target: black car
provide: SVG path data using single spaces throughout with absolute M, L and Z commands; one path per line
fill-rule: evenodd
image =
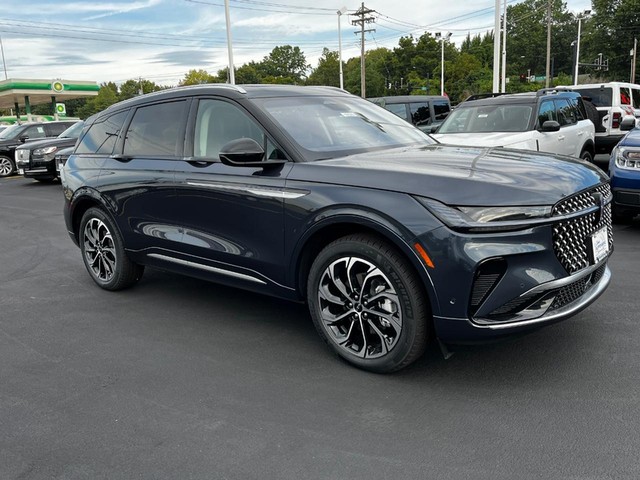
M 37 141 L 29 142 L 16 148 L 15 153 L 16 166 L 20 174 L 27 178 L 33 178 L 40 181 L 51 181 L 58 177 L 57 165 L 55 159 L 57 152 L 63 149 L 74 146 L 83 128 L 84 122 L 80 121 L 74 124 L 61 133 L 58 137 Z
M 444 146 L 391 113 L 341 90 L 325 87 L 203 85 L 162 91 L 116 104 L 87 121 L 84 133 L 61 173 L 65 199 L 64 217 L 70 236 L 79 246 L 90 277 L 103 289 L 118 290 L 131 286 L 141 278 L 146 265 L 306 303 L 318 332 L 334 352 L 360 368 L 386 373 L 407 366 L 422 354 L 434 334 L 442 344 L 484 341 L 527 331 L 568 318 L 594 301 L 610 283 L 607 261 L 612 251 L 611 196 L 606 176 L 596 167 L 577 160 L 518 150 Z
M 448 97 L 433 95 L 400 95 L 398 96 L 374 97 L 368 100 L 388 110 L 426 132 L 430 132 L 442 123 L 451 110 L 450 102 Z
M 16 169 L 14 161 L 16 148 L 26 142 L 38 139 L 42 139 L 50 137 L 56 137 L 78 120 L 69 121 L 39 122 L 13 125 L 0 132 L 0 178 L 9 176 L 15 173 Z

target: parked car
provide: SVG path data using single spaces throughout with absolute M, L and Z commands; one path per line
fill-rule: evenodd
M 23 175 L 27 178 L 33 178 L 39 181 L 52 181 L 58 177 L 55 160 L 56 153 L 61 149 L 74 146 L 83 128 L 84 122 L 80 121 L 74 124 L 61 133 L 58 137 L 37 141 L 29 142 L 16 148 L 15 153 L 16 165 L 18 169 L 18 173 Z
M 628 132 L 612 151 L 609 166 L 610 183 L 613 194 L 613 220 L 624 222 L 629 220 L 640 212 L 640 129 L 636 128 L 636 118 L 627 115 L 622 121 L 620 126 L 622 131 Z
M 385 373 L 408 366 L 424 352 L 429 338 L 436 335 L 442 344 L 483 341 L 524 332 L 565 319 L 591 304 L 609 285 L 610 273 L 607 263 L 612 247 L 609 179 L 598 167 L 565 157 L 510 149 L 468 148 L 443 145 L 388 111 L 338 89 L 324 87 L 200 85 L 162 91 L 121 102 L 90 118 L 75 150 L 61 172 L 65 200 L 64 215 L 67 228 L 93 281 L 104 290 L 119 290 L 134 285 L 147 265 L 296 301 L 306 301 L 318 333 L 335 353 L 358 367 Z
M 620 127 L 623 118 L 631 114 L 640 119 L 640 85 L 621 82 L 610 82 L 595 84 L 586 84 L 565 87 L 577 92 L 583 96 L 589 97 L 600 113 L 600 122 L 596 127 L 596 148 L 599 153 L 610 153 L 617 143 L 621 140 L 625 133 Z
M 448 97 L 442 96 L 416 95 L 405 95 L 401 96 L 390 96 L 369 98 L 368 100 L 388 110 L 422 130 L 426 132 L 430 132 L 432 127 L 439 125 L 443 122 L 451 110 L 450 102 Z
M 27 141 L 58 136 L 67 128 L 78 120 L 71 121 L 42 122 L 11 125 L 0 133 L 0 178 L 9 176 L 15 173 L 16 167 L 14 162 L 15 154 L 15 149 Z
M 55 168 L 59 177 L 61 171 L 69 157 L 73 152 L 75 148 L 75 144 L 74 146 L 65 148 L 64 149 L 60 149 L 55 153 L 54 160 Z
M 458 145 L 504 147 L 539 151 L 571 156 L 593 162 L 595 151 L 595 131 L 593 123 L 588 120 L 579 93 L 549 89 L 544 89 L 537 92 L 517 94 L 482 96 L 460 103 L 433 135 L 437 140 L 444 143 Z

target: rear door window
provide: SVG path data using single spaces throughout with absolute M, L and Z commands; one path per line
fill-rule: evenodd
M 446 102 L 433 101 L 433 107 L 434 111 L 435 121 L 443 121 L 448 115 L 450 111 L 450 104 Z
M 633 107 L 636 109 L 640 109 L 640 89 L 633 88 L 632 91 L 632 97 Z
M 44 125 L 47 132 L 47 136 L 54 137 L 52 136 L 57 136 L 59 135 L 71 125 L 70 123 L 52 123 Z
M 91 125 L 89 129 L 82 139 L 76 150 L 77 154 L 112 154 L 117 138 L 129 111 L 127 110 L 114 114 L 102 120 Z
M 631 92 L 629 88 L 625 87 L 620 87 L 620 104 L 623 105 L 631 105 Z
M 176 156 L 181 155 L 184 135 L 183 130 L 187 102 L 183 100 L 138 107 L 126 132 L 123 154 L 127 156 Z
M 409 104 L 412 123 L 417 126 L 423 125 L 427 125 L 431 124 L 431 117 L 428 102 L 415 102 Z

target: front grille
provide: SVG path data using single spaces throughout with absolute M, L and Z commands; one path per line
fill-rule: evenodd
M 553 245 L 556 256 L 567 272 L 571 274 L 589 266 L 592 262 L 590 255 L 590 241 L 592 234 L 602 228 L 606 227 L 608 231 L 609 251 L 613 249 L 613 243 L 611 213 L 611 203 L 604 206 L 600 220 L 598 222 L 599 212 L 595 212 L 555 224 L 553 228 Z M 611 192 L 608 184 L 602 184 L 592 189 L 572 196 L 562 200 L 553 207 L 552 216 L 559 216 L 579 212 L 600 204 L 595 194 L 601 195 L 608 203 L 611 197 Z
M 604 274 L 606 266 L 602 265 L 590 275 L 580 279 L 556 291 L 554 300 L 548 311 L 552 311 L 558 309 L 575 301 L 579 298 L 594 285 L 598 283 Z

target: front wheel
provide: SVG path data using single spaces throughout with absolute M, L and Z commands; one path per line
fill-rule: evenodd
M 8 177 L 14 173 L 15 167 L 13 161 L 8 157 L 0 156 L 0 178 Z
M 430 330 L 430 313 L 425 293 L 418 276 L 406 259 L 391 245 L 375 236 L 360 234 L 354 234 L 338 239 L 324 248 L 313 263 L 309 273 L 307 289 L 307 299 L 312 319 L 319 334 L 336 354 L 359 368 L 381 373 L 391 372 L 403 368 L 418 359 L 425 351 Z
M 131 286 L 141 278 L 145 268 L 131 261 L 125 252 L 122 238 L 115 224 L 105 212 L 99 208 L 94 207 L 87 210 L 83 216 L 80 225 L 79 242 L 85 267 L 96 284 L 107 290 L 120 290 Z

